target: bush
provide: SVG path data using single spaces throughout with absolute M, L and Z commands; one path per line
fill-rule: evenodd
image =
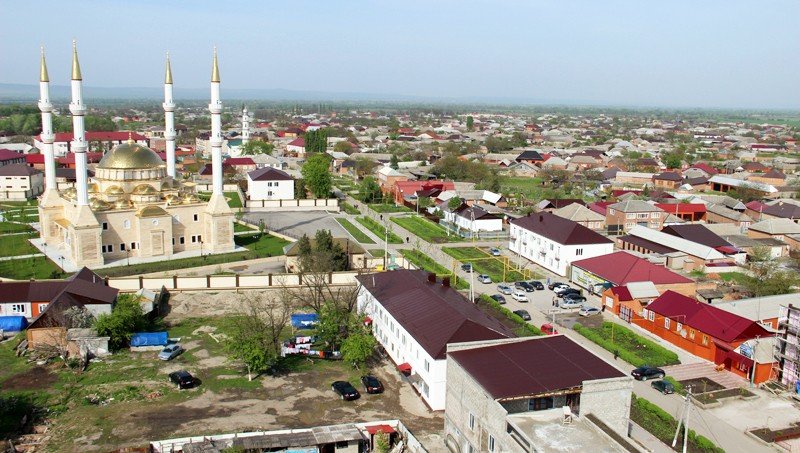
M 537 327 L 526 322 L 519 316 L 497 302 L 486 294 L 482 294 L 480 298 L 483 302 L 490 306 L 495 310 L 503 314 L 508 319 L 518 326 L 517 332 L 521 336 L 541 336 L 545 334 Z
M 112 350 L 118 350 L 127 346 L 133 333 L 150 331 L 152 324 L 143 312 L 137 296 L 128 294 L 119 296 L 111 314 L 101 314 L 95 323 L 95 327 L 99 336 L 110 336 L 109 345 Z
M 610 352 L 616 352 L 620 358 L 637 367 L 646 365 L 653 366 L 661 366 L 679 364 L 680 362 L 677 354 L 638 334 L 625 327 L 608 322 L 604 322 L 601 328 L 588 328 L 576 323 L 574 330 Z
M 632 397 L 630 418 L 636 423 L 666 444 L 670 444 L 673 438 L 677 425 L 677 421 L 669 414 L 659 407 L 644 398 L 639 398 L 634 394 Z M 714 444 L 710 440 L 690 429 L 688 439 L 689 451 L 708 453 L 724 453 L 724 450 Z M 682 429 L 678 441 L 681 442 L 683 430 Z
M 674 388 L 675 393 L 683 395 L 687 394 L 686 393 L 686 391 L 684 387 L 680 382 L 676 381 L 673 377 L 669 376 L 665 376 L 663 380 L 672 384 Z

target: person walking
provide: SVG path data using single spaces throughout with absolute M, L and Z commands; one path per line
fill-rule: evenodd
M 614 352 L 614 360 L 616 361 L 619 355 L 619 353 L 617 349 L 615 349 Z

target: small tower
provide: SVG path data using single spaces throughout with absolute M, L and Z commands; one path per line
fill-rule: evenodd
M 57 189 L 55 173 L 54 142 L 54 137 L 52 125 L 52 113 L 53 107 L 49 97 L 49 77 L 46 63 L 44 47 L 41 47 L 40 75 L 40 99 L 38 105 L 41 113 L 42 121 L 42 130 L 41 137 L 44 148 L 45 172 L 45 186 L 47 191 L 55 190 Z
M 70 145 L 71 151 L 75 154 L 76 176 L 76 188 L 77 194 L 76 201 L 79 206 L 88 206 L 88 183 L 87 160 L 86 156 L 87 146 L 85 135 L 84 117 L 86 110 L 82 97 L 82 77 L 78 57 L 76 41 L 73 40 L 73 51 L 72 68 L 71 87 L 72 101 L 69 106 L 73 121 L 73 139 Z
M 246 106 L 244 105 L 242 115 L 242 145 L 246 145 L 250 140 L 250 124 L 251 118 Z
M 165 129 L 164 136 L 166 143 L 166 159 L 167 175 L 174 179 L 176 176 L 175 164 L 176 134 L 174 127 L 174 113 L 175 105 L 173 99 L 173 80 L 169 55 L 167 51 L 166 58 L 166 69 L 164 87 L 164 103 L 162 104 L 165 114 Z
M 211 115 L 212 128 L 210 140 L 210 145 L 212 149 L 212 172 L 213 174 L 212 195 L 223 196 L 222 146 L 223 142 L 221 127 L 221 115 L 223 107 L 220 98 L 220 77 L 218 63 L 217 51 L 215 46 L 214 51 L 211 81 L 211 98 L 209 106 L 209 111 Z

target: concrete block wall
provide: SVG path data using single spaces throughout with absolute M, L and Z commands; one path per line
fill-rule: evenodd
M 623 437 L 627 437 L 627 432 L 630 415 L 630 407 L 633 385 L 633 378 L 629 376 L 625 377 L 584 381 L 580 401 L 580 416 L 584 416 L 589 413 L 593 414 L 604 423 Z

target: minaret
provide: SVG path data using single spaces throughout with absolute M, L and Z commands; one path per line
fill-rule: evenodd
M 87 160 L 86 156 L 87 148 L 87 144 L 85 138 L 84 117 L 86 109 L 82 99 L 82 77 L 78 57 L 76 41 L 73 40 L 73 52 L 71 86 L 72 102 L 68 105 L 73 119 L 73 140 L 70 146 L 71 150 L 75 155 L 77 196 L 76 201 L 78 206 L 88 206 L 88 183 Z
M 222 146 L 223 140 L 221 130 L 221 122 L 222 104 L 220 98 L 220 77 L 219 73 L 217 51 L 215 46 L 214 51 L 211 81 L 211 101 L 209 105 L 209 111 L 211 114 L 212 128 L 210 140 L 210 145 L 212 149 L 212 162 L 213 184 L 212 196 L 217 195 L 223 196 Z
M 45 187 L 47 192 L 56 190 L 57 186 L 55 172 L 54 141 L 54 137 L 52 125 L 52 113 L 53 107 L 50 101 L 49 94 L 49 77 L 47 69 L 44 48 L 42 46 L 41 51 L 40 74 L 40 99 L 38 105 L 41 112 L 41 116 L 42 128 L 41 137 L 44 148 L 45 174 Z
M 176 143 L 175 145 L 176 133 L 174 127 L 174 113 L 175 105 L 173 101 L 173 80 L 169 55 L 167 51 L 166 62 L 166 69 L 164 89 L 164 100 L 163 107 L 165 114 L 165 131 L 164 135 L 166 142 L 166 156 L 167 174 L 174 179 L 176 177 L 175 166 L 175 153 Z
M 244 106 L 242 116 L 242 145 L 246 145 L 250 140 L 250 117 L 246 106 Z

